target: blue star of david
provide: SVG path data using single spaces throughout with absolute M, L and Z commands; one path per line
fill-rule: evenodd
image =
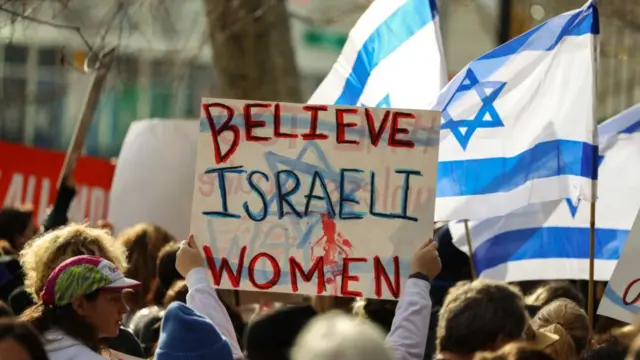
M 386 94 L 376 105 L 375 107 L 380 108 L 389 108 L 391 107 L 390 100 L 390 95 L 388 94 Z M 369 107 L 371 106 L 369 106 L 362 102 L 361 102 L 360 106 Z
M 471 138 L 477 129 L 482 128 L 490 128 L 505 127 L 494 105 L 494 103 L 504 88 L 507 83 L 499 81 L 488 81 L 480 82 L 478 78 L 472 69 L 468 68 L 463 80 L 445 105 L 442 111 L 442 117 L 445 122 L 441 125 L 441 129 L 449 129 L 465 151 Z M 454 120 L 448 110 L 456 96 L 472 90 L 479 96 L 481 103 L 481 107 L 475 115 L 473 119 L 462 119 Z
M 573 218 L 575 219 L 577 212 L 578 209 L 581 203 L 581 199 L 578 199 L 577 203 L 574 205 L 570 198 L 566 198 L 565 201 L 568 207 L 572 217 Z M 598 169 L 602 163 L 604 159 L 604 155 L 598 155 Z
M 295 158 L 288 157 L 269 152 L 265 153 L 265 160 L 271 172 L 275 174 L 282 167 L 294 171 L 298 174 L 305 174 L 312 177 L 315 171 L 319 171 L 325 179 L 333 182 L 339 184 L 340 178 L 340 174 L 330 163 L 327 157 L 317 143 L 313 141 L 308 141 Z M 298 250 L 304 248 L 312 231 L 320 222 L 320 217 L 317 218 L 309 222 L 307 229 L 303 231 L 301 224 L 303 222 L 294 222 L 295 231 L 299 236 Z M 351 187 L 346 189 L 346 193 L 353 196 L 363 185 L 363 181 L 361 178 L 351 175 L 346 182 L 354 184 Z M 315 155 L 319 162 L 318 166 L 302 159 L 308 154 Z M 271 210 L 273 202 L 278 200 L 275 193 L 267 199 L 267 208 Z M 322 206 L 311 206 L 311 212 L 324 212 L 327 210 Z M 339 199 L 333 200 L 333 206 L 337 209 L 339 205 Z M 304 207 L 304 202 L 294 203 L 297 208 Z M 268 213 L 272 216 L 277 216 L 277 211 L 273 210 Z M 290 180 L 286 179 L 284 183 L 285 188 Z

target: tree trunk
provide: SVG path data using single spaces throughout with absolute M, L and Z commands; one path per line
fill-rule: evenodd
M 255 100 L 301 102 L 300 79 L 291 42 L 289 18 L 284 0 L 203 0 L 205 5 L 209 35 L 213 51 L 213 62 L 220 85 L 220 96 L 227 98 Z

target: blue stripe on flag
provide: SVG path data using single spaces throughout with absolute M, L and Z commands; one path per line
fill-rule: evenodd
M 594 145 L 577 141 L 565 140 L 554 140 L 536 144 L 531 148 L 513 157 L 507 157 L 449 161 L 439 161 L 438 166 L 436 193 L 437 197 L 471 196 L 510 191 L 532 180 L 565 175 L 572 175 L 594 179 L 597 170 L 592 161 L 598 153 L 598 147 Z
M 569 36 L 581 36 L 589 34 L 599 34 L 599 15 L 597 6 L 591 3 L 585 9 L 579 10 L 570 15 L 562 15 L 555 17 L 489 52 L 476 60 L 486 60 L 509 56 L 522 51 L 550 51 L 556 48 L 562 39 Z
M 409 0 L 386 19 L 370 36 L 359 51 L 354 64 L 343 89 L 335 104 L 340 105 L 357 105 L 373 69 L 405 42 L 427 25 L 437 16 L 436 0 Z
M 540 259 L 589 259 L 589 228 L 551 227 L 520 229 L 499 234 L 479 245 L 474 251 L 474 258 L 478 273 L 505 263 L 521 260 Z M 617 260 L 621 252 L 629 232 L 628 230 L 612 229 L 603 229 L 597 228 L 595 236 L 595 258 L 599 260 Z

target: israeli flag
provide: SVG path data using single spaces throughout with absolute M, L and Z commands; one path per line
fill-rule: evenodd
M 435 0 L 375 0 L 360 18 L 350 32 L 341 54 L 327 76 L 312 96 L 308 102 L 312 104 L 321 104 L 426 109 L 438 95 L 447 81 L 447 74 Z
M 569 199 L 531 205 L 507 215 L 469 223 L 476 270 L 481 277 L 498 280 L 513 281 L 559 279 L 589 279 L 590 204 L 585 202 L 572 203 Z M 600 146 L 599 167 L 599 191 L 596 212 L 595 265 L 595 281 L 609 281 L 640 206 L 640 104 L 610 119 L 598 127 Z M 462 220 L 449 223 L 454 244 L 468 254 L 467 238 Z
M 598 152 L 594 118 L 597 35 L 599 31 L 598 8 L 592 0 L 579 9 L 557 16 L 471 62 L 444 88 L 434 107 L 442 110 L 442 119 L 436 199 L 436 220 L 479 219 L 506 214 L 530 204 L 566 198 L 591 202 L 595 199 L 597 172 L 596 160 Z

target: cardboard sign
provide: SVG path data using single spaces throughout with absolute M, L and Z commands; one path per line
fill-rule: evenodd
M 634 222 L 619 259 L 599 305 L 598 314 L 610 317 L 624 322 L 635 323 L 640 313 L 640 273 L 637 262 L 640 255 L 640 211 Z
M 37 224 L 42 224 L 47 214 L 47 209 L 53 202 L 57 192 L 56 185 L 65 157 L 64 152 L 36 148 L 10 143 L 0 142 L 0 202 L 2 207 L 29 205 L 33 207 L 34 219 Z M 81 157 L 77 163 L 74 175 L 77 192 L 69 211 L 70 221 L 81 222 L 88 218 L 93 225 L 100 220 L 106 219 L 109 193 L 115 165 L 104 159 L 88 157 Z
M 415 250 L 432 236 L 435 186 L 438 152 L 440 116 L 439 112 L 375 108 L 327 106 L 212 99 L 203 99 L 195 177 L 191 229 L 206 259 L 215 285 L 226 288 L 292 293 L 399 298 L 402 280 L 408 276 L 410 261 Z

